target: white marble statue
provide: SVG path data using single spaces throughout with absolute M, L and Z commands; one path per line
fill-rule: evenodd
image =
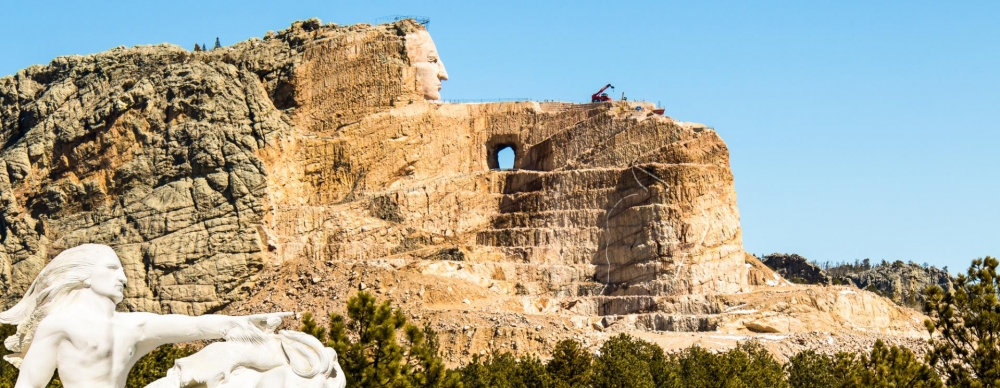
M 424 28 L 405 34 L 405 45 L 410 65 L 416 68 L 417 85 L 424 98 L 430 100 L 440 100 L 441 81 L 449 79 L 444 65 L 439 56 L 435 45 L 428 32 Z
M 61 252 L 41 271 L 19 303 L 0 314 L 0 323 L 18 325 L 16 334 L 6 339 L 3 344 L 13 353 L 4 358 L 21 369 L 15 388 L 44 388 L 57 368 L 61 380 L 66 388 L 124 388 L 129 371 L 138 359 L 161 345 L 198 340 L 227 339 L 207 346 L 202 351 L 178 361 L 165 378 L 153 383 L 149 387 L 252 387 L 263 388 L 296 387 L 339 388 L 345 386 L 345 379 L 338 364 L 336 353 L 305 333 L 284 331 L 274 335 L 273 330 L 289 312 L 243 316 L 206 315 L 196 316 L 116 312 L 116 305 L 124 299 L 123 292 L 127 281 L 120 260 L 112 249 L 106 245 L 86 244 Z

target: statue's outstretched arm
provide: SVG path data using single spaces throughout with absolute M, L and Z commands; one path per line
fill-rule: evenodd
M 56 361 L 59 343 L 65 339 L 64 332 L 50 325 L 43 321 L 36 330 L 33 340 L 19 367 L 20 372 L 14 388 L 43 388 L 47 386 L 56 369 Z
M 278 313 L 241 316 L 213 315 L 191 316 L 178 314 L 160 315 L 148 313 L 129 313 L 136 319 L 140 320 L 137 325 L 140 329 L 141 335 L 139 342 L 141 348 L 152 349 L 165 344 L 225 338 L 231 331 L 236 330 L 246 331 L 246 329 L 257 330 L 271 324 L 276 320 L 280 323 L 280 319 L 285 316 L 291 315 L 291 313 Z

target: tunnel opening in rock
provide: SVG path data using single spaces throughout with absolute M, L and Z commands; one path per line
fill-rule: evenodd
M 498 150 L 497 153 L 498 168 L 501 170 L 512 170 L 514 167 L 514 160 L 515 156 L 514 149 L 510 146 L 504 146 Z
M 488 146 L 488 157 L 487 161 L 490 169 L 495 170 L 511 170 L 515 168 L 518 149 L 516 145 L 508 142 L 499 142 Z

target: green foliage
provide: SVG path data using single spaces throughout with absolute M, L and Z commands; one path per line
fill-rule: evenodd
M 3 340 L 16 333 L 16 326 L 3 324 L 0 324 L 0 388 L 13 388 L 18 377 L 18 369 L 12 365 L 1 358 L 10 353 L 3 345 Z M 46 388 L 62 388 L 63 386 L 57 375 L 55 375 Z
M 144 387 L 153 381 L 166 375 L 166 371 L 174 365 L 174 360 L 194 353 L 193 349 L 171 345 L 164 345 L 138 360 L 130 372 L 126 384 L 126 388 L 140 388 Z M 0 360 L 0 388 L 13 388 L 18 376 L 17 368 L 5 361 Z M 16 332 L 16 327 L 11 325 L 0 325 L 0 342 Z M 63 388 L 62 383 L 55 375 L 46 388 Z M 0 358 L 10 352 L 0 343 Z
M 856 380 L 859 384 L 854 386 L 869 387 L 912 387 L 916 388 L 933 387 L 943 387 L 940 377 L 932 368 L 917 359 L 910 350 L 896 346 L 887 347 L 881 340 L 877 340 L 870 354 L 862 355 L 856 368 L 858 375 Z
M 553 351 L 553 358 L 547 363 L 546 368 L 547 372 L 557 381 L 570 387 L 582 387 L 589 386 L 591 379 L 591 369 L 593 358 L 581 345 L 579 342 L 572 340 L 563 340 L 556 345 Z
M 129 373 L 126 385 L 127 388 L 141 388 L 146 386 L 156 380 L 165 376 L 167 372 L 174 364 L 175 360 L 194 354 L 195 350 L 189 347 L 183 347 L 171 344 L 161 346 L 138 360 Z
M 783 367 L 762 346 L 755 342 L 750 342 L 720 354 L 714 354 L 699 347 L 692 347 L 670 357 L 669 363 L 670 377 L 668 387 L 758 387 L 779 388 L 788 387 Z
M 439 355 L 439 343 L 436 333 L 428 326 L 421 328 L 408 324 L 401 310 L 392 307 L 388 301 L 379 304 L 371 294 L 361 292 L 347 301 L 347 318 L 337 314 L 330 314 L 329 331 L 319 327 L 310 313 L 304 316 L 301 330 L 314 336 L 336 350 L 350 387 L 446 387 L 459 386 L 458 375 L 446 369 Z
M 213 47 L 213 51 L 215 49 L 218 49 L 222 47 L 220 43 L 220 41 L 218 37 L 217 37 L 215 41 L 215 43 Z
M 409 380 L 409 386 L 418 387 L 455 387 L 460 386 L 458 373 L 452 372 L 445 367 L 443 361 L 439 356 L 440 343 L 436 332 L 426 323 L 423 329 L 408 324 L 405 329 L 405 337 L 409 347 L 403 366 L 402 374 Z
M 567 387 L 565 384 L 561 384 L 547 373 L 544 365 L 536 358 L 530 355 L 518 361 L 509 351 L 498 354 L 492 354 L 484 359 L 475 354 L 471 362 L 459 370 L 464 388 L 544 388 Z
M 843 386 L 842 379 L 835 374 L 836 361 L 831 357 L 825 355 L 819 354 L 812 350 L 805 350 L 791 357 L 785 367 L 788 374 L 788 384 L 793 387 L 800 388 L 822 388 Z
M 654 344 L 640 340 L 624 334 L 620 334 L 604 343 L 593 365 L 594 370 L 593 384 L 594 388 L 652 388 L 665 386 L 669 376 L 666 367 L 666 358 L 662 348 Z
M 941 336 L 930 341 L 932 348 L 927 360 L 945 375 L 949 386 L 978 387 L 1000 387 L 1000 299 L 997 294 L 1000 289 L 1000 277 L 997 273 L 998 260 L 988 256 L 984 259 L 974 260 L 965 275 L 960 275 L 955 279 L 953 292 L 946 292 L 936 285 L 926 289 L 927 298 L 924 307 L 930 318 L 925 324 L 929 332 L 939 331 Z
M 911 351 L 896 346 L 888 347 L 879 339 L 869 354 L 858 354 L 842 352 L 834 356 L 821 355 L 810 350 L 801 352 L 792 357 L 786 365 L 789 385 L 796 388 L 829 387 L 912 387 L 917 388 L 944 387 L 941 379 L 931 367 L 917 359 Z

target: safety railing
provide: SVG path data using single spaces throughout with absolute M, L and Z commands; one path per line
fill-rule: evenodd
M 445 103 L 479 103 L 502 102 L 510 102 L 529 101 L 533 101 L 529 98 L 517 97 L 519 98 L 501 98 L 479 99 L 442 99 L 437 101 Z
M 429 17 L 414 15 L 388 15 L 390 16 L 385 16 L 374 19 L 373 24 L 377 24 L 390 23 L 398 21 L 405 19 L 412 19 L 418 23 L 424 25 L 428 25 L 430 21 Z

